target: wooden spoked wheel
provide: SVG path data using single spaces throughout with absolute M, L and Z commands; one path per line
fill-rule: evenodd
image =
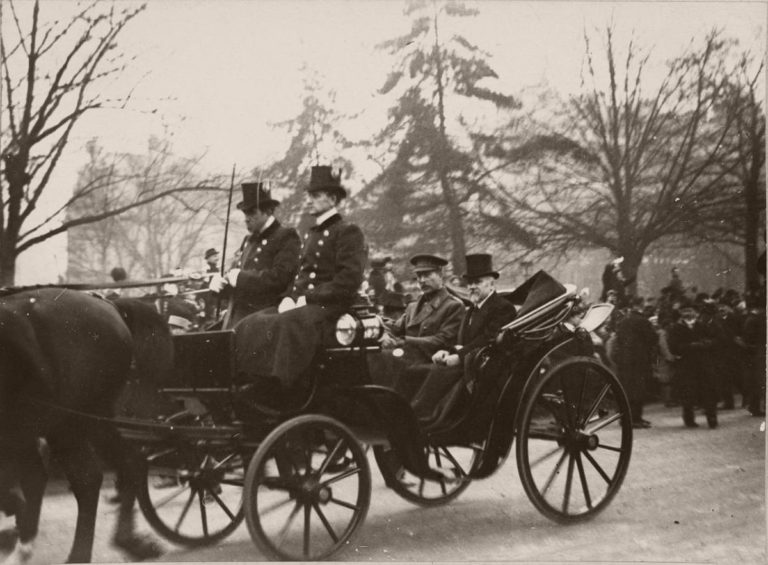
M 626 395 L 619 381 L 606 367 L 591 357 L 574 357 L 561 362 L 547 371 L 525 397 L 518 414 L 516 455 L 519 474 L 526 493 L 538 510 L 557 522 L 571 522 L 591 518 L 606 507 L 619 490 L 627 472 L 631 453 L 632 439 L 631 415 Z
M 259 446 L 248 467 L 245 488 L 245 511 L 247 524 L 254 543 L 270 558 L 297 561 L 311 561 L 329 558 L 346 545 L 365 518 L 369 507 L 371 487 L 370 471 L 365 452 L 348 428 L 332 418 L 319 415 L 302 415 L 285 422 L 272 431 Z
M 192 443 L 179 445 L 159 444 L 145 450 L 145 478 L 140 485 L 138 493 L 138 502 L 147 521 L 158 533 L 170 541 L 184 546 L 200 546 L 214 543 L 230 535 L 243 520 L 242 502 L 244 479 L 244 467 L 243 456 L 232 448 L 214 447 Z

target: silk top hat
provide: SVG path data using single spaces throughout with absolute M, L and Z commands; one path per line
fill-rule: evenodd
M 499 277 L 499 273 L 493 269 L 492 260 L 492 256 L 489 254 L 471 254 L 466 256 L 466 266 L 467 270 L 463 277 L 465 279 L 476 279 L 481 277 L 490 276 L 497 278 Z
M 427 254 L 414 255 L 410 260 L 411 265 L 412 264 L 414 272 L 418 273 L 422 272 L 439 270 L 443 267 L 448 264 L 447 260 L 438 256 Z
M 311 169 L 310 181 L 306 190 L 309 193 L 324 191 L 336 194 L 341 198 L 345 198 L 347 194 L 340 181 L 341 175 L 341 169 L 335 174 L 331 166 L 313 166 Z
M 266 206 L 275 206 L 279 205 L 279 201 L 275 200 L 271 197 L 271 191 L 266 189 L 263 182 L 248 182 L 241 185 L 243 196 L 243 200 L 237 206 L 237 208 L 246 212 L 254 208 L 262 209 Z

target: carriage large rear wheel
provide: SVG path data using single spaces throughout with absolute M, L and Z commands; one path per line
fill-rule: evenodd
M 243 454 L 228 446 L 214 446 L 194 441 L 180 442 L 151 444 L 143 449 L 145 465 L 144 480 L 139 484 L 138 501 L 142 512 L 151 527 L 166 539 L 178 544 L 192 547 L 212 544 L 228 536 L 237 528 L 244 518 L 242 500 L 245 471 Z
M 572 522 L 591 518 L 606 507 L 619 490 L 627 471 L 631 453 L 632 439 L 631 415 L 626 395 L 619 381 L 606 367 L 590 357 L 574 357 L 559 363 L 541 376 L 530 393 L 526 394 L 518 414 L 516 455 L 518 469 L 525 492 L 539 511 L 556 522 Z
M 268 558 L 297 561 L 314 561 L 328 558 L 345 545 L 363 522 L 369 508 L 371 488 L 370 470 L 365 452 L 348 428 L 332 418 L 318 415 L 302 415 L 284 422 L 266 437 L 253 456 L 247 470 L 244 497 L 246 521 L 253 541 Z
M 429 507 L 443 505 L 458 497 L 470 484 L 469 474 L 478 459 L 480 448 L 445 446 L 426 446 L 426 455 L 430 466 L 444 471 L 449 478 L 454 476 L 455 480 L 431 480 L 416 476 L 404 468 L 396 451 L 390 447 L 374 446 L 374 456 L 387 486 L 404 499 L 421 506 Z

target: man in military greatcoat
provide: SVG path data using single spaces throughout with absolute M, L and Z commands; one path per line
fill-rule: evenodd
M 440 350 L 454 346 L 465 308 L 461 301 L 449 293 L 444 285 L 442 268 L 449 262 L 442 257 L 426 254 L 420 254 L 411 258 L 411 263 L 422 293 L 421 297 L 407 306 L 405 312 L 394 322 L 387 325 L 387 331 L 380 341 L 384 349 L 404 348 L 405 356 L 411 363 L 430 362 L 433 354 Z
M 347 194 L 340 181 L 340 173 L 335 173 L 330 166 L 316 166 L 312 168 L 306 198 L 309 213 L 316 219 L 305 238 L 297 275 L 277 310 L 268 310 L 246 319 L 236 328 L 238 357 L 238 370 L 249 376 L 275 377 L 285 384 L 292 384 L 307 369 L 321 344 L 324 325 L 334 321 L 358 298 L 367 259 L 367 253 L 363 234 L 359 227 L 344 220 L 336 207 Z
M 466 365 L 471 362 L 474 354 L 492 341 L 500 329 L 514 318 L 516 313 L 514 306 L 495 291 L 495 281 L 499 275 L 493 268 L 491 255 L 482 253 L 466 255 L 466 271 L 462 277 L 469 291 L 469 298 L 472 304 L 463 317 L 458 334 L 457 343 L 451 347 L 443 348 L 434 353 L 431 358 L 432 364 L 425 368 L 428 374 L 413 398 L 412 403 L 418 418 L 429 420 L 436 418 L 440 409 L 440 401 L 467 373 Z
M 455 345 L 459 328 L 465 309 L 463 303 L 448 292 L 444 285 L 443 268 L 449 262 L 441 257 L 428 254 L 421 254 L 413 256 L 410 261 L 422 294 L 419 298 L 406 306 L 404 313 L 395 320 L 385 324 L 386 333 L 381 338 L 382 352 L 369 363 L 372 379 L 376 383 L 392 387 L 408 399 L 421 384 L 419 378 L 423 374 L 408 372 L 409 367 L 431 363 L 432 356 L 440 349 L 446 349 Z
M 237 206 L 244 214 L 249 235 L 245 237 L 240 248 L 239 257 L 231 269 L 224 276 L 213 274 L 208 288 L 229 300 L 227 318 L 224 325 L 225 329 L 233 327 L 247 315 L 278 305 L 282 296 L 288 289 L 299 267 L 300 237 L 295 229 L 281 225 L 274 215 L 279 202 L 273 198 L 262 182 L 242 184 L 243 199 Z

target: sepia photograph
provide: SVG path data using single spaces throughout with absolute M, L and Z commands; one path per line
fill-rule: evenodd
M 766 1 L 472 0 L 0 0 L 0 565 L 67 563 L 326 561 L 415 562 L 762 564 L 768 560 L 766 505 Z

